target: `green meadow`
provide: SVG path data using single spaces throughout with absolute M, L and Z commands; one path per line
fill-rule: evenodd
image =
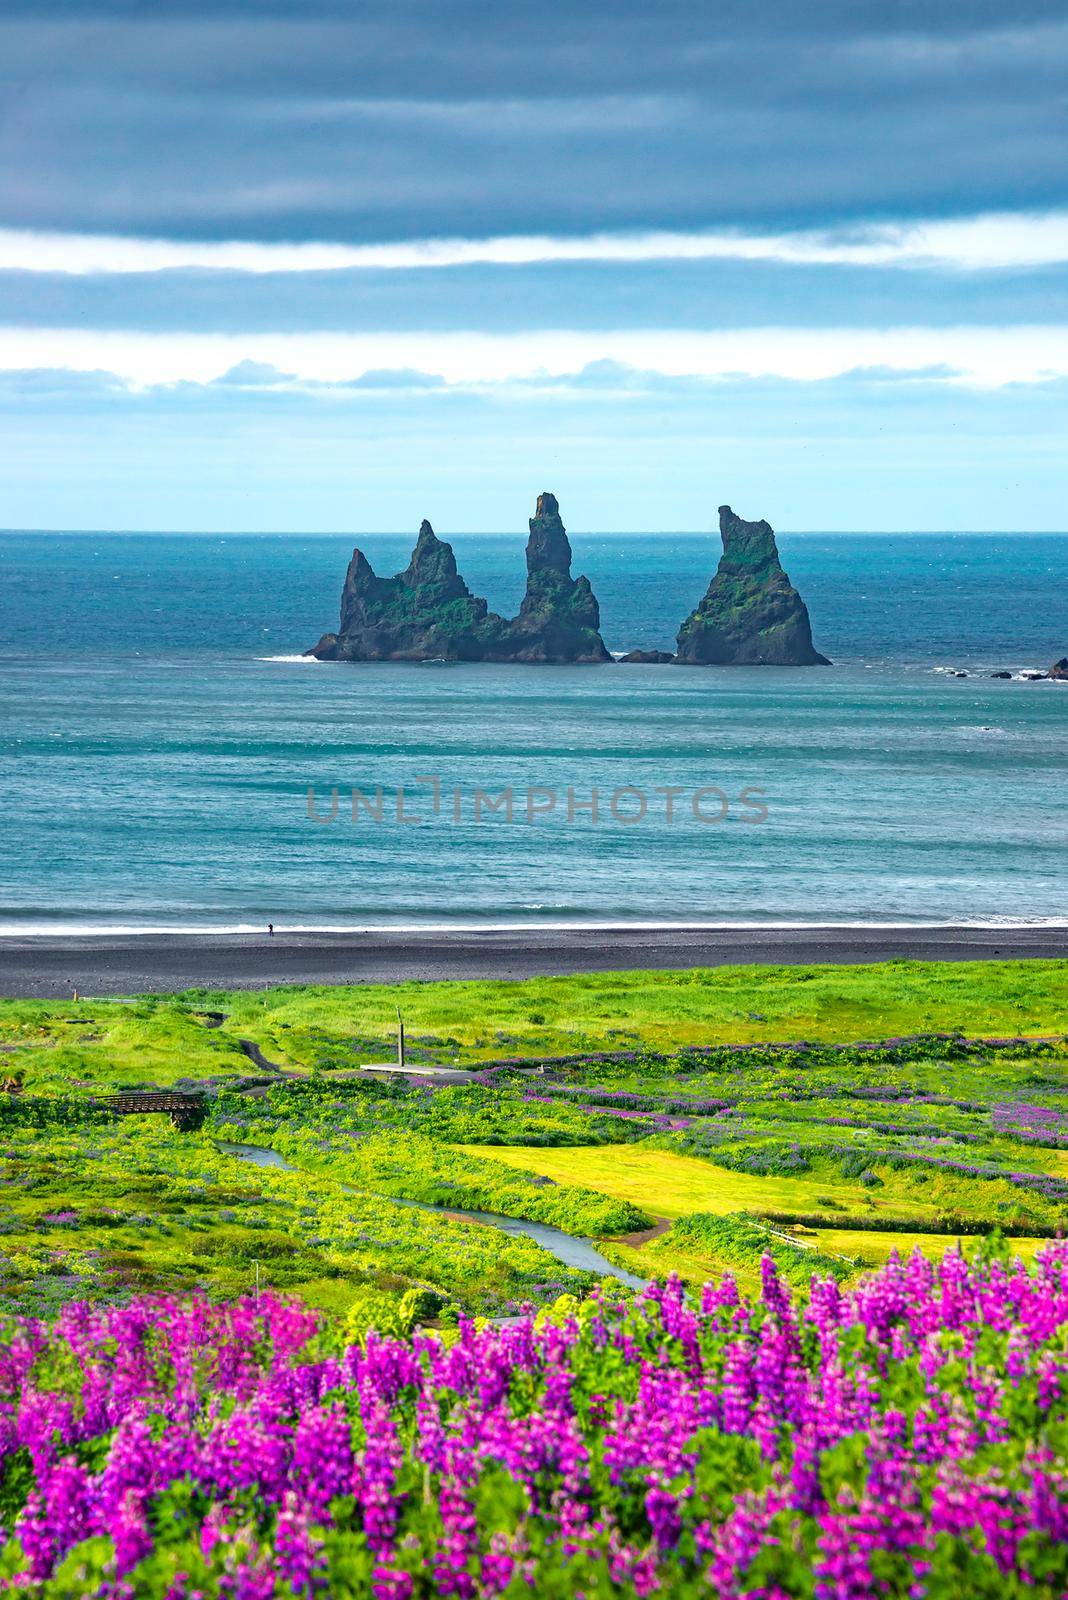
M 1059 1033 L 1068 1015 L 1068 963 L 1038 961 L 933 963 L 899 961 L 861 966 L 726 967 L 678 972 L 625 972 L 515 981 L 415 983 L 350 987 L 294 987 L 260 991 L 197 991 L 175 996 L 60 1002 L 0 1000 L 0 1076 L 54 1093 L 232 1078 L 255 1071 L 239 1041 L 248 1040 L 282 1068 L 300 1073 L 332 1072 L 393 1056 L 398 1006 L 404 1017 L 412 1060 L 470 1063 L 512 1055 L 543 1055 L 630 1048 L 673 1054 L 687 1046 L 797 1039 L 844 1042 L 947 1030 L 975 1035 Z
M 896 1251 L 1007 1248 L 1028 1256 L 1068 1225 L 1068 966 L 1040 962 L 750 968 L 499 982 L 207 992 L 119 1001 L 0 1002 L 0 1239 L 0 1300 L 10 1308 L 48 1312 L 73 1298 L 112 1299 L 150 1288 L 240 1293 L 259 1282 L 294 1293 L 359 1327 L 514 1314 L 519 1306 L 589 1289 L 591 1273 L 562 1263 L 549 1245 L 455 1217 L 471 1211 L 596 1241 L 603 1258 L 643 1278 L 675 1273 L 691 1284 L 729 1269 L 751 1287 L 765 1252 L 798 1284 L 817 1271 L 849 1282 Z M 172 1087 L 203 1092 L 207 1120 L 197 1132 L 180 1132 L 162 1117 L 110 1117 L 92 1101 L 116 1090 Z M 400 1007 L 413 1061 L 468 1067 L 471 1081 L 454 1084 L 364 1075 L 360 1064 L 391 1058 Z M 527 1071 L 485 1063 L 525 1056 L 580 1058 Z M 226 1148 L 250 1145 L 282 1165 L 257 1166 Z

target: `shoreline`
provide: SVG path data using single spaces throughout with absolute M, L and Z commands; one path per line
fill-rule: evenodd
M 220 933 L 0 934 L 0 997 L 68 999 L 76 988 L 84 997 L 178 992 L 190 988 L 245 989 L 287 984 L 337 985 L 475 979 L 510 980 L 620 970 L 664 970 L 754 964 L 863 964 L 893 960 L 960 961 L 1068 958 L 1068 926 L 883 926 L 712 927 L 689 925 L 654 926 L 596 926 L 335 932 Z

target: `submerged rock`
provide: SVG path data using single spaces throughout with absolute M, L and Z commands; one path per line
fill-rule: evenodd
M 679 628 L 677 662 L 684 665 L 830 665 L 828 659 L 813 648 L 808 610 L 782 568 L 773 530 L 766 521 L 748 522 L 735 515 L 729 506 L 721 506 L 718 511 L 723 550 L 719 566 L 702 601 Z
M 1011 680 L 1012 676 L 1011 671 L 1005 670 L 1001 670 L 990 673 L 989 676 L 993 679 L 1000 679 Z
M 620 657 L 619 664 L 669 664 L 675 662 L 675 657 L 670 651 L 635 649 Z
M 598 663 L 612 660 L 599 633 L 599 606 L 586 577 L 571 578 L 572 553 L 555 495 L 544 491 L 537 499 L 535 516 L 529 520 L 529 537 L 526 550 L 527 586 L 518 616 L 509 623 L 503 643 L 503 654 L 495 654 L 494 659 L 539 663 Z
M 337 660 L 338 637 L 336 633 L 324 633 L 313 647 L 303 652 L 304 657 L 313 657 L 319 660 Z

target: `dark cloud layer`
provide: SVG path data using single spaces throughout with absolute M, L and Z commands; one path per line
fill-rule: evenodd
M 687 3 L 544 4 L 393 0 L 386 4 L 83 4 L 6 2 L 0 22 L 0 225 L 222 237 L 349 239 L 633 226 L 802 225 L 842 219 L 1053 204 L 1066 199 L 1068 17 L 1052 4 L 899 0 L 772 0 L 704 6 Z
M 524 329 L 711 328 L 761 325 L 874 327 L 919 322 L 927 327 L 1068 321 L 1068 269 L 1061 267 L 1029 271 L 957 272 L 797 265 L 766 262 L 673 262 L 621 264 L 559 263 L 506 267 L 481 265 L 429 271 L 369 271 L 250 275 L 205 271 L 88 276 L 0 271 L 0 321 L 8 325 L 223 332 L 271 330 L 444 331 L 477 327 L 488 333 Z

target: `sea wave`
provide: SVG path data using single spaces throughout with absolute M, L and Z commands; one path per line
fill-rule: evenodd
M 275 936 L 302 935 L 313 937 L 333 935 L 355 936 L 524 933 L 759 932 L 813 932 L 831 930 L 882 933 L 903 930 L 920 933 L 947 930 L 998 931 L 1068 928 L 1068 917 L 1029 917 L 988 915 L 947 919 L 735 920 L 646 920 L 531 917 L 521 921 L 501 919 L 471 920 L 331 922 L 274 922 Z M 0 920 L 0 938 L 155 937 L 209 938 L 224 937 L 268 937 L 266 922 L 168 924 L 65 920 L 19 922 L 9 918 Z
M 1046 675 L 1047 669 L 1036 665 L 1019 665 L 1008 667 L 1003 663 L 993 664 L 988 662 L 963 666 L 938 665 L 924 669 L 931 674 L 974 681 L 1006 679 L 1017 682 L 1023 681 L 1031 683 L 1057 681 L 1048 679 Z

